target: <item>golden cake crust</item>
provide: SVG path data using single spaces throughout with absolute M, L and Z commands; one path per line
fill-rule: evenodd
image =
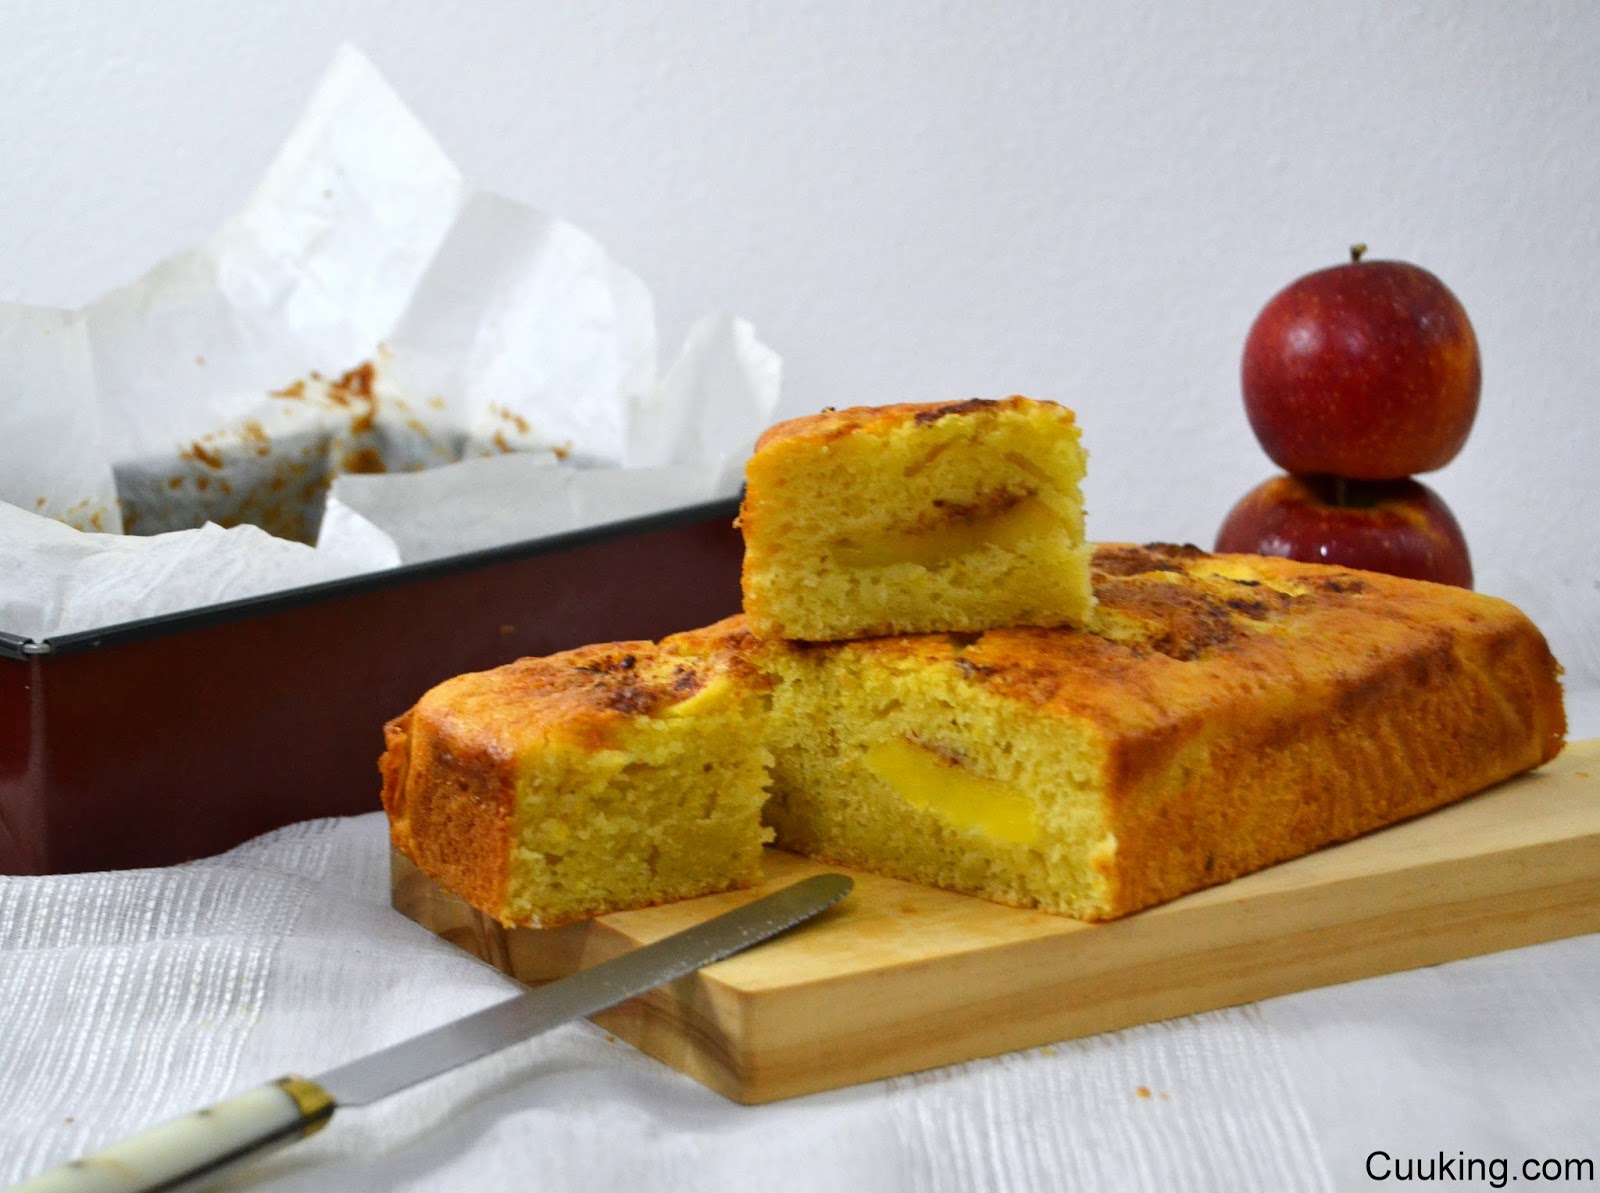
M 827 441 L 858 432 L 881 433 L 908 423 L 928 424 L 952 416 L 964 416 L 979 413 L 1001 413 L 1008 410 L 1025 411 L 1041 404 L 1018 394 L 1003 399 L 972 398 L 951 402 L 921 403 L 898 403 L 879 406 L 860 406 L 826 410 L 781 422 L 767 429 L 756 441 L 755 452 L 792 440 Z M 1060 415 L 1067 424 L 1076 421 L 1070 408 L 1056 406 Z

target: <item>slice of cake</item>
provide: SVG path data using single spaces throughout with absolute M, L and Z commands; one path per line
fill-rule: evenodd
M 974 631 L 1007 625 L 1084 624 L 1093 605 L 1080 489 L 1086 462 L 1073 412 L 1057 404 L 1014 397 L 1001 401 L 974 400 L 942 405 L 899 405 L 831 411 L 779 424 L 762 435 L 748 464 L 740 522 L 745 540 L 743 607 L 754 632 L 765 637 L 824 640 L 931 631 Z
M 1096 920 L 1116 917 L 1436 808 L 1548 760 L 1560 750 L 1565 727 L 1557 667 L 1536 627 L 1508 603 L 1467 590 L 1275 559 L 1206 555 L 1192 548 L 1107 546 L 1095 554 L 1098 605 L 1094 629 L 1014 629 L 805 645 L 747 639 L 745 648 L 774 678 L 769 732 L 776 756 L 772 797 L 764 813 L 782 847 L 813 857 L 1014 904 Z M 737 619 L 721 629 L 725 643 L 739 639 Z
M 713 648 L 669 655 L 646 641 L 589 647 L 448 679 L 386 727 L 387 750 L 380 762 L 392 843 L 422 871 L 504 924 L 549 927 L 591 916 L 758 883 L 765 832 L 758 819 L 769 777 L 770 755 L 764 743 L 765 681 L 739 658 Z

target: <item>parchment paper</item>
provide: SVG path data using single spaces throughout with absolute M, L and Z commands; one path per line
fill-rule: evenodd
M 0 306 L 0 481 L 7 574 L 0 577 L 0 631 L 40 638 L 648 513 L 736 493 L 742 459 L 776 407 L 782 365 L 746 322 L 724 313 L 703 318 L 662 375 L 649 289 L 581 228 L 516 201 L 473 188 L 362 54 L 342 49 L 252 199 L 205 244 L 173 256 L 144 277 L 77 312 Z

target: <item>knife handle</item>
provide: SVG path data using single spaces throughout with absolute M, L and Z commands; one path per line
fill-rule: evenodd
M 288 1075 L 114 1143 L 101 1151 L 49 1170 L 13 1187 L 11 1193 L 153 1193 L 195 1188 L 239 1164 L 316 1132 L 330 1120 L 336 1105 L 331 1095 L 315 1082 Z

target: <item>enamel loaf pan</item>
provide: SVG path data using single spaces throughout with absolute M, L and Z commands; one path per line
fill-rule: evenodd
M 651 638 L 709 623 L 738 610 L 741 541 L 732 524 L 738 501 L 731 499 L 590 530 L 43 641 L 0 635 L 0 874 L 46 874 L 165 865 L 219 852 L 272 828 L 308 818 L 363 813 L 379 809 L 376 760 L 382 749 L 382 726 L 434 684 L 454 674 L 598 641 Z

